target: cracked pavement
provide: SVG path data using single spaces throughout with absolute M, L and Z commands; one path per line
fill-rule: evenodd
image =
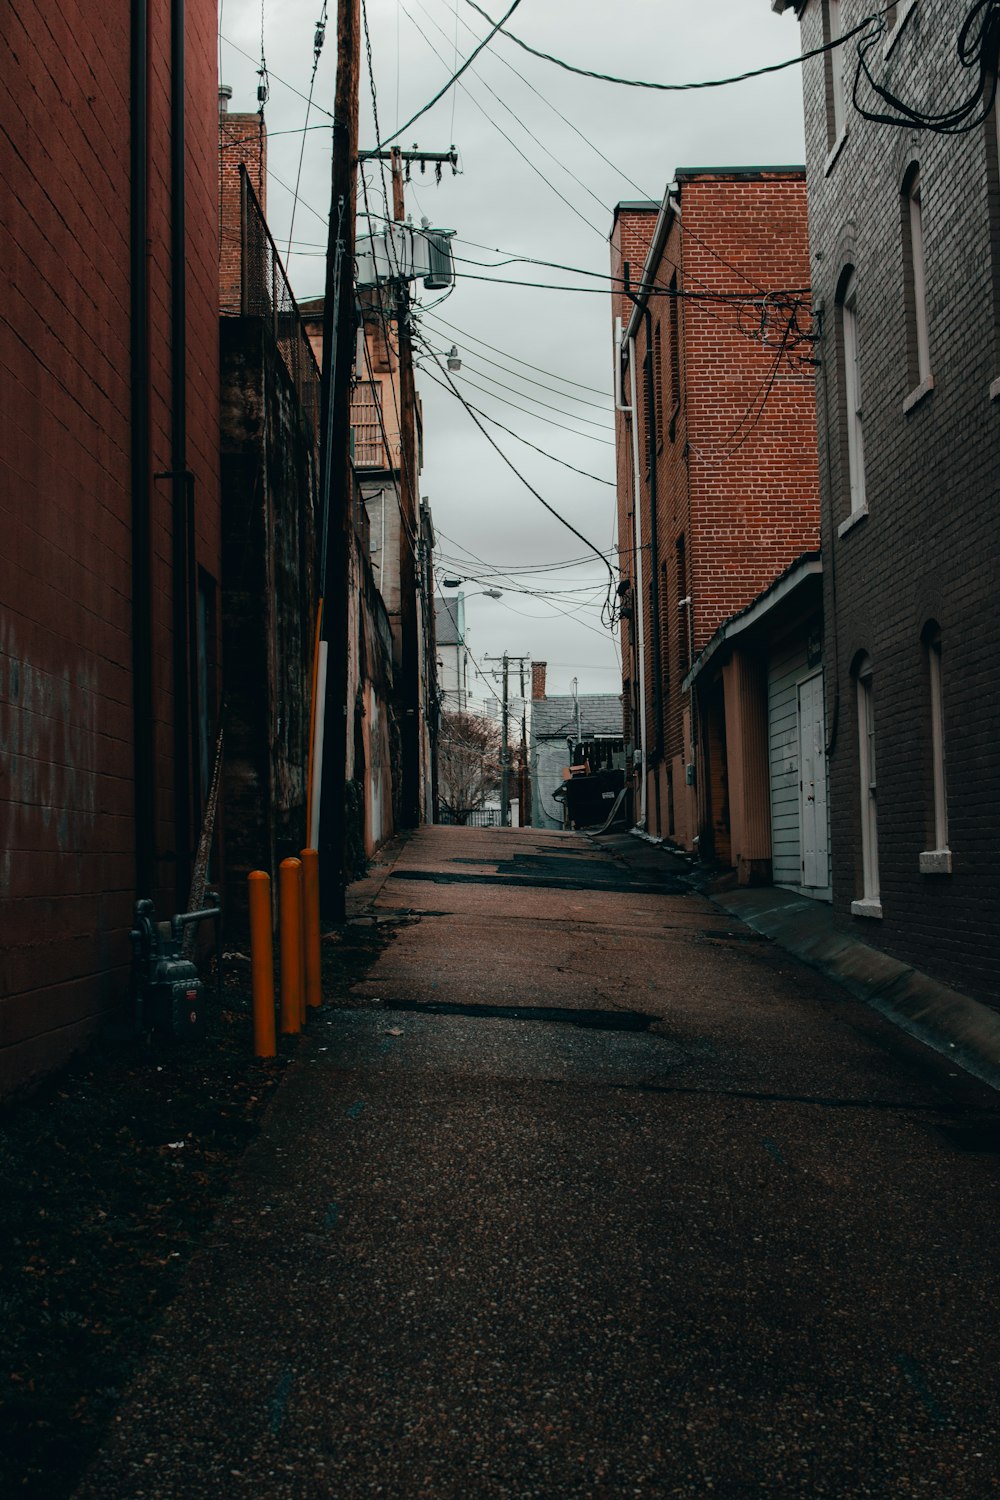
M 396 935 L 345 1007 L 314 1017 L 208 1246 L 197 1258 L 77 1500 L 453 1497 L 919 1496 L 975 1500 L 998 1492 L 997 1096 L 690 891 L 681 862 L 625 839 L 594 842 L 581 834 L 437 828 L 417 832 L 366 887 L 375 917 L 396 922 Z

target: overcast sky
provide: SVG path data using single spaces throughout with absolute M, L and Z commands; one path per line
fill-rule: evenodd
M 457 231 L 456 255 L 490 264 L 511 253 L 606 273 L 613 208 L 619 200 L 660 199 L 677 167 L 793 163 L 804 159 L 799 68 L 723 89 L 670 95 L 574 77 L 526 54 L 499 34 L 452 90 L 398 142 L 436 151 L 458 146 L 462 171 L 441 181 L 415 173 L 407 192 L 407 211 Z M 420 485 L 438 529 L 438 575 L 465 578 L 470 646 L 476 658 L 508 652 L 549 661 L 548 692 L 569 692 L 572 677 L 585 692 L 619 691 L 618 641 L 601 626 L 602 567 L 595 557 L 575 568 L 478 581 L 489 568 L 518 569 L 579 559 L 586 549 L 548 514 L 491 449 L 460 404 L 418 372 L 425 422 L 425 464 Z M 466 399 L 553 456 L 606 480 L 613 480 L 611 308 L 608 295 L 519 288 L 460 277 L 450 298 L 421 318 L 424 335 L 439 350 L 459 346 Z M 663 82 L 722 77 L 795 56 L 800 40 L 795 22 L 772 14 L 768 0 L 716 0 L 711 6 L 673 0 L 522 0 L 509 27 L 534 45 L 586 68 Z M 465 0 L 366 0 L 382 139 L 432 97 L 489 28 Z M 287 243 L 313 57 L 313 35 L 322 0 L 264 0 L 264 47 L 270 76 L 268 221 L 282 251 Z M 615 525 L 615 490 L 559 466 L 495 428 L 490 431 L 525 477 L 598 548 L 610 549 Z M 323 293 L 331 137 L 324 127 L 307 132 L 289 273 L 300 298 Z M 234 87 L 233 110 L 255 110 L 261 38 L 261 0 L 221 0 L 220 80 Z M 483 270 L 461 259 L 456 268 L 467 275 L 599 287 L 600 282 L 521 264 Z M 313 100 L 322 110 L 333 111 L 337 0 L 332 2 Z M 374 145 L 371 89 L 362 63 L 361 145 Z M 368 170 L 369 202 L 385 212 L 378 172 Z M 580 590 L 544 600 L 528 590 Z M 508 5 L 485 0 L 484 8 L 497 19 Z M 309 125 L 323 126 L 326 117 L 314 107 Z M 483 596 L 483 588 L 501 588 L 500 601 Z M 424 307 L 440 296 L 420 290 Z

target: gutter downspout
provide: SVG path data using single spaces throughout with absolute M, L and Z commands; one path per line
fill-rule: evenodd
M 148 218 L 148 0 L 131 0 L 130 87 L 130 331 L 132 544 L 131 587 L 135 899 L 151 899 L 153 895 L 155 844 L 154 832 L 152 591 L 151 580 L 149 365 L 149 300 L 147 254 Z
M 647 813 L 645 650 L 644 559 L 641 536 L 641 487 L 639 475 L 639 447 L 637 423 L 635 419 L 636 404 L 635 343 L 634 336 L 629 337 L 630 405 L 623 402 L 621 361 L 623 344 L 622 319 L 616 321 L 616 356 L 615 381 L 616 409 L 628 417 L 631 434 L 633 490 L 633 547 L 636 583 L 634 605 L 637 628 L 639 708 L 638 723 L 640 786 L 640 805 L 637 826 L 645 830 Z
M 191 653 L 194 635 L 190 627 L 191 553 L 194 543 L 191 515 L 193 508 L 193 477 L 187 469 L 187 394 L 186 207 L 185 175 L 186 141 L 185 98 L 185 0 L 171 0 L 171 152 L 170 175 L 171 223 L 171 426 L 173 683 L 176 891 L 178 910 L 186 908 L 190 875 L 192 828 L 191 686 Z

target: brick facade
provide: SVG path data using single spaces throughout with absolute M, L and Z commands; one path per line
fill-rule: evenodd
M 783 321 L 767 295 L 808 287 L 805 179 L 801 168 L 683 170 L 661 209 L 651 204 L 620 204 L 612 237 L 612 275 L 628 277 L 641 305 L 618 293 L 614 311 L 635 337 L 643 589 L 639 600 L 633 538 L 633 437 L 629 417 L 617 416 L 621 570 L 630 583 L 622 641 L 627 733 L 638 746 L 639 695 L 635 679 L 637 611 L 642 608 L 645 628 L 645 727 L 648 827 L 693 848 L 699 829 L 699 802 L 687 768 L 697 761 L 697 729 L 684 679 L 692 661 L 725 619 L 742 609 L 818 538 L 818 498 L 812 367 L 781 351 Z M 625 371 L 623 396 L 630 401 L 631 371 Z
M 0 1091 L 9 1090 L 65 1056 L 125 992 L 129 963 L 128 930 L 135 893 L 132 705 L 130 347 L 130 170 L 129 31 L 127 10 L 23 2 L 8 10 L 0 47 L 6 61 L 0 166 L 5 304 L 0 326 L 0 500 L 5 540 L 0 563 L 0 737 L 5 759 L 0 805 Z M 170 469 L 170 6 L 157 0 L 150 7 L 149 233 L 154 757 L 156 839 L 155 894 L 164 906 L 174 902 L 174 789 L 171 519 L 171 486 L 153 476 Z M 188 465 L 193 476 L 197 564 L 212 584 L 219 578 L 218 439 L 216 13 L 207 0 L 189 0 L 187 42 Z M 205 655 L 218 662 L 217 635 Z
M 831 152 L 830 63 L 819 57 L 803 65 L 813 282 L 823 333 L 818 401 L 826 572 L 826 643 L 835 915 L 842 928 L 984 1001 L 1000 1004 L 997 955 L 1000 696 L 997 692 L 1000 626 L 996 589 L 998 555 L 995 520 L 1000 459 L 1000 408 L 993 385 L 1000 373 L 1000 178 L 996 122 L 956 138 L 868 123 L 849 105 L 854 53 L 848 48 L 847 130 L 838 150 Z M 960 15 L 944 0 L 922 0 L 916 8 L 899 7 L 904 22 L 884 53 L 887 84 L 905 97 L 938 108 L 969 91 L 954 58 Z M 877 835 L 881 918 L 852 915 L 852 903 L 864 896 L 857 664 L 864 655 L 871 662 L 877 780 Z M 867 511 L 849 526 L 845 373 L 839 293 L 847 267 L 855 267 Z M 940 630 L 950 873 L 921 873 L 920 855 L 934 848 L 933 760 L 927 627 Z M 903 189 L 919 163 L 932 389 L 913 396 L 913 284 L 906 260 L 908 224 Z M 825 7 L 812 0 L 800 14 L 803 50 L 821 44 Z M 842 0 L 846 30 L 868 14 L 861 0 Z

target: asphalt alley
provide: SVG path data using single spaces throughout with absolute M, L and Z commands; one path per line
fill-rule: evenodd
M 920 1496 L 975 1500 L 1000 1492 L 997 1379 L 1000 1299 L 996 1250 L 1000 1116 L 997 1097 L 688 890 L 678 864 L 624 838 L 601 846 L 579 834 L 431 828 L 414 835 L 359 893 L 396 934 L 346 1008 L 327 1008 L 312 1023 L 208 1247 L 198 1258 L 78 1500 L 359 1497 L 730 1496 Z

